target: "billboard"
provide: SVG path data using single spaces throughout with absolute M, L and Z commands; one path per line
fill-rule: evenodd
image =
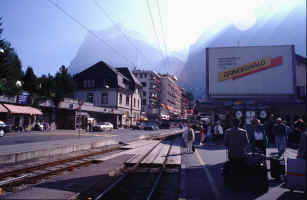
M 207 93 L 209 97 L 214 98 L 244 97 L 267 96 L 290 96 L 295 94 L 295 66 L 294 45 L 288 45 L 286 46 L 267 46 L 233 47 L 207 48 L 206 53 Z

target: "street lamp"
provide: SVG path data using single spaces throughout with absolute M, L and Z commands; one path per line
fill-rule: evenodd
M 18 80 L 16 82 L 16 87 L 18 88 L 22 86 L 22 82 Z
M 0 48 L 0 53 L 3 54 L 4 54 L 4 49 L 2 48 Z

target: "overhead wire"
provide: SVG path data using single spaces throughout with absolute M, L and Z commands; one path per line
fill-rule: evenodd
M 160 41 L 158 35 L 155 25 L 153 18 L 153 17 L 150 6 L 149 1 L 150 0 L 146 0 L 148 11 L 151 21 L 153 29 L 153 31 L 157 41 L 159 49 L 161 49 L 160 45 Z M 162 59 L 164 59 L 164 55 L 163 50 L 159 52 L 161 52 Z
M 73 21 L 79 25 L 84 29 L 98 40 L 105 44 L 107 46 L 111 49 L 118 55 L 124 59 L 125 61 L 134 66 L 135 66 L 135 63 L 127 58 L 127 57 L 121 54 L 114 48 L 104 40 L 98 35 L 94 32 L 89 29 L 88 27 L 83 24 L 78 20 L 66 11 L 60 6 L 52 0 L 48 0 L 49 3 L 58 9 L 65 15 L 71 19 Z
M 160 20 L 161 29 L 162 39 L 164 46 L 166 57 L 166 62 L 169 69 L 169 63 L 167 46 L 165 40 L 165 36 L 163 26 L 161 14 L 160 9 L 159 0 L 156 0 L 157 4 L 158 12 Z
M 118 29 L 118 30 L 130 44 L 132 46 L 136 49 L 136 51 L 140 53 L 145 58 L 149 65 L 151 63 L 148 58 L 144 55 L 142 51 L 138 49 L 124 32 L 117 26 L 116 25 L 116 23 L 112 18 L 106 11 L 97 1 L 98 0 L 93 0 L 94 3 L 103 13 L 111 22 L 111 23 L 117 27 Z

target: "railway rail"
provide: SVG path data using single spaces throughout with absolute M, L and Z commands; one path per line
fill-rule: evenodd
M 87 199 L 89 198 L 97 200 L 106 199 L 122 199 L 123 197 L 126 199 L 147 199 L 145 200 L 154 199 L 176 199 L 177 197 L 178 191 L 174 190 L 170 191 L 170 184 L 174 186 L 172 188 L 176 188 L 178 189 L 179 177 L 180 168 L 168 168 L 166 164 L 167 163 L 167 159 L 171 151 L 172 143 L 166 154 L 165 159 L 160 167 L 147 167 L 141 166 L 141 162 L 160 144 L 158 143 L 146 152 L 140 160 L 133 166 L 125 166 L 122 170 L 122 174 L 118 176 L 116 180 L 107 187 L 98 187 L 99 183 L 95 184 L 86 191 L 70 199 Z
M 126 144 L 120 143 L 122 144 L 113 145 L 108 148 L 98 149 L 94 149 L 89 153 L 63 159 L 53 161 L 49 161 L 39 164 L 34 164 L 34 165 L 21 168 L 9 171 L 0 172 L 0 187 L 2 190 L 10 192 L 13 191 L 13 188 L 24 184 L 31 184 L 35 183 L 40 180 L 59 173 L 65 171 L 70 171 L 76 168 L 87 166 L 98 161 L 94 160 L 95 156 L 100 156 L 107 153 L 117 151 L 125 151 L 120 149 Z M 172 135 L 165 135 L 160 137 L 156 137 L 153 139 L 164 139 L 168 137 L 172 137 Z
M 21 185 L 21 184 L 34 183 L 40 179 L 47 177 L 51 175 L 54 175 L 60 172 L 67 171 L 80 167 L 90 165 L 88 164 L 94 163 L 92 157 L 110 152 L 116 151 L 120 149 L 122 145 L 114 145 L 109 148 L 101 150 L 97 149 L 90 153 L 85 154 L 68 158 L 44 163 L 27 167 L 5 172 L 0 173 L 0 187 L 7 191 L 11 191 L 13 187 Z

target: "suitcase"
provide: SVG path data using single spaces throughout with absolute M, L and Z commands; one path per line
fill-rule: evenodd
M 275 156 L 271 156 L 270 159 L 270 173 L 272 177 L 272 178 L 279 179 L 283 175 L 285 175 L 285 159 L 283 157 Z
M 286 187 L 290 189 L 291 191 L 294 190 L 304 190 L 306 187 L 306 161 L 303 159 L 294 159 L 288 158 L 287 160 L 287 164 L 286 183 Z

